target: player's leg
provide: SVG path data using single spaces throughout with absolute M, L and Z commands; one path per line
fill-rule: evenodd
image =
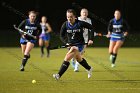
M 81 53 L 80 52 L 76 54 L 76 59 L 79 63 L 81 65 L 87 70 L 88 74 L 88 78 L 90 78 L 92 74 L 92 67 L 90 66 L 89 65 L 85 59 L 83 58 L 82 57 Z
M 51 56 L 50 55 L 50 48 L 49 44 L 50 38 L 50 34 L 48 33 L 46 34 L 45 34 L 44 38 L 46 50 L 47 50 L 47 57 Z
M 20 40 L 21 47 L 23 56 L 26 48 L 26 43 L 27 43 L 26 39 L 25 39 L 21 37 Z
M 84 56 L 85 50 L 87 46 L 88 42 L 88 31 L 84 31 L 83 35 L 85 43 L 85 45 L 81 47 L 82 46 L 77 47 L 79 48 L 79 51 L 82 57 Z M 79 72 L 79 63 L 76 59 L 74 71 L 77 72 Z
M 82 57 L 83 57 L 83 54 L 85 46 L 81 45 L 78 45 L 78 49 Z M 74 70 L 75 72 L 79 72 L 79 63 L 76 59 Z
M 66 55 L 62 64 L 59 70 L 58 74 L 53 74 L 53 77 L 57 80 L 61 77 L 68 68 L 70 63 L 69 62 L 75 55 L 78 51 L 78 47 L 74 46 L 72 46 Z
M 110 40 L 109 48 L 109 52 L 110 56 L 109 58 L 112 63 L 113 50 L 114 47 L 116 43 L 116 41 L 114 41 Z
M 22 54 L 23 56 L 26 48 L 26 44 L 21 44 Z M 24 71 L 24 67 L 23 64 L 21 64 L 20 71 Z
M 41 51 L 41 57 L 43 57 L 44 53 L 44 42 L 42 38 L 39 38 L 39 44 Z
M 47 40 L 45 41 L 45 45 L 47 52 L 47 57 L 51 56 L 50 55 L 50 51 L 49 40 Z
M 116 66 L 115 65 L 115 63 L 117 56 L 117 55 L 119 48 L 123 45 L 123 41 L 119 40 L 120 41 L 117 41 L 113 49 L 112 60 L 112 67 Z
M 20 40 L 21 47 L 22 51 L 22 54 L 23 56 L 26 48 L 27 40 L 21 37 Z M 20 71 L 24 71 L 24 67 L 21 63 Z
M 24 55 L 25 50 L 26 48 L 26 44 L 21 44 L 22 54 Z
M 30 57 L 30 52 L 33 47 L 34 47 L 34 43 L 28 42 L 27 41 L 26 48 L 24 54 L 24 59 L 23 57 L 22 62 L 21 69 L 19 70 L 24 71 L 24 68 L 27 62 Z

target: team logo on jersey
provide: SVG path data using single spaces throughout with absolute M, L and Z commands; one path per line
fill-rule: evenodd
M 36 30 L 37 30 L 37 27 L 25 26 L 25 29 Z
M 124 27 L 121 25 L 113 25 L 113 28 L 117 28 L 118 29 Z
M 74 33 L 82 31 L 79 29 L 73 29 L 75 30 L 67 30 L 67 33 Z

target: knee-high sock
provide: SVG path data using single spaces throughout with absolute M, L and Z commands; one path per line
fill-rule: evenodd
M 47 54 L 48 56 L 50 53 L 50 46 L 48 46 L 47 48 L 46 46 Z
M 81 64 L 85 69 L 90 70 L 91 69 L 91 65 L 90 67 L 87 62 L 83 57 L 83 59 L 80 63 L 79 61 L 80 66 Z
M 25 66 L 30 56 L 26 55 L 24 55 L 24 58 L 22 60 L 22 65 Z
M 44 46 L 39 47 L 41 48 L 41 53 L 44 54 Z
M 112 64 L 116 64 L 115 63 L 117 57 L 117 54 L 112 54 Z
M 66 61 L 65 60 L 62 64 L 58 73 L 60 76 L 61 77 L 68 68 L 70 63 Z
M 79 68 L 79 62 L 76 61 L 75 64 L 75 70 L 78 70 Z

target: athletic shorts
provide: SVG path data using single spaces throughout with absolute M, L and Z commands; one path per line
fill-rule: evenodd
M 37 40 L 28 40 L 24 38 L 21 37 L 20 40 L 20 44 L 27 44 L 27 42 L 31 42 L 31 43 L 35 44 Z
M 125 40 L 125 39 L 123 34 L 118 34 L 112 33 L 111 36 L 110 40 L 113 41 L 120 41 L 118 40 L 123 41 Z
M 50 34 L 48 33 L 44 34 L 42 34 L 38 37 L 45 41 L 49 41 L 50 39 Z
M 78 46 L 78 51 L 81 52 L 83 51 L 84 47 L 84 45 L 76 45 L 77 48 Z M 69 47 L 69 49 L 70 49 L 70 48 Z

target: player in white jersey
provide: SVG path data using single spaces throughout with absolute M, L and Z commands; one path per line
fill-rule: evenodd
M 50 25 L 47 20 L 47 17 L 46 16 L 42 16 L 40 25 L 41 25 L 42 32 L 41 33 L 39 37 L 39 44 L 41 51 L 41 57 L 43 57 L 44 53 L 44 47 L 46 47 L 47 53 L 47 57 L 51 56 L 50 55 L 49 40 L 50 42 L 50 32 L 52 32 L 52 29 Z
M 79 15 L 78 20 L 84 21 L 92 25 L 92 22 L 90 18 L 88 18 L 88 10 L 86 8 L 82 8 L 80 13 L 80 17 Z M 88 30 L 90 29 L 84 28 L 84 32 L 83 35 L 85 42 L 84 48 L 82 52 L 81 51 L 82 56 L 85 51 L 86 46 L 87 47 L 89 37 L 88 39 Z M 74 57 L 72 60 L 72 66 L 74 67 L 74 71 L 77 72 L 79 71 L 79 63 L 77 61 L 75 62 L 74 63 L 75 59 Z

